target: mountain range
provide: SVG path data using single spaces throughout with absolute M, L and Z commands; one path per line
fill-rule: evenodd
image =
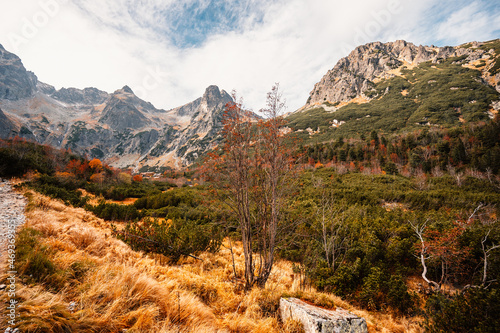
M 419 46 L 400 40 L 386 43 L 376 42 L 360 46 L 343 58 L 315 85 L 303 107 L 287 116 L 290 130 L 307 142 L 327 141 L 337 136 L 356 136 L 374 130 L 389 133 L 430 126 L 455 126 L 466 122 L 485 121 L 494 116 L 500 108 L 500 40 L 485 42 L 474 42 L 454 47 Z M 53 86 L 39 81 L 35 74 L 26 70 L 20 58 L 0 46 L 0 138 L 18 136 L 60 148 L 70 149 L 81 154 L 102 159 L 113 166 L 139 168 L 183 167 L 190 164 L 209 149 L 215 147 L 221 139 L 220 133 L 224 106 L 233 99 L 227 92 L 215 86 L 209 86 L 201 97 L 185 105 L 169 110 L 157 109 L 150 103 L 141 99 L 127 86 L 110 93 L 94 88 L 63 88 L 56 90 Z
M 217 144 L 218 137 L 224 106 L 233 99 L 227 92 L 215 86 L 209 86 L 201 97 L 185 105 L 169 110 L 156 109 L 152 104 L 140 99 L 127 85 L 110 94 L 95 88 L 78 89 L 74 88 L 64 88 L 57 90 L 51 85 L 38 81 L 35 74 L 26 70 L 18 57 L 0 46 L 0 137 L 18 136 L 56 147 L 70 149 L 80 154 L 103 159 L 114 166 L 139 168 L 143 166 L 166 167 L 180 167 L 192 163 L 199 155 Z

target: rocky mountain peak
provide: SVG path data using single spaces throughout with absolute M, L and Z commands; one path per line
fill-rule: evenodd
M 211 86 L 207 87 L 204 93 L 202 98 L 205 100 L 217 100 L 221 98 L 221 92 L 217 85 L 209 85 Z
M 231 97 L 226 91 L 218 89 L 218 86 L 212 85 L 207 87 L 204 94 L 202 98 L 201 104 L 206 105 L 207 109 L 211 109 L 215 107 L 220 106 L 224 107 L 227 102 L 233 101 Z
M 223 109 L 228 102 L 232 101 L 232 97 L 225 91 L 220 89 L 215 85 L 211 85 L 205 89 L 203 96 L 195 100 L 180 107 L 175 108 L 169 111 L 168 112 L 177 116 L 182 117 L 188 117 L 192 118 L 197 117 L 208 112 L 219 111 Z
M 135 96 L 135 95 L 131 88 L 127 85 L 126 85 L 119 89 L 116 90 L 111 94 L 117 96 L 117 95 L 121 95 L 129 97 L 131 96 Z
M 127 85 L 125 85 L 121 90 L 126 93 L 134 94 L 131 88 Z
M 162 110 L 156 109 L 152 103 L 143 100 L 135 95 L 131 88 L 126 84 L 124 87 L 113 92 L 110 96 L 109 100 L 106 102 L 108 105 L 117 102 L 114 100 L 120 100 L 124 103 L 137 108 L 141 112 L 146 113 L 150 113 L 165 112 Z
M 437 62 L 452 57 L 467 56 L 468 61 L 474 61 L 482 58 L 486 51 L 476 47 L 465 48 L 460 46 L 454 47 L 417 46 L 412 43 L 402 40 L 386 43 L 376 42 L 369 43 L 357 47 L 346 57 L 340 59 L 334 67 L 315 85 L 305 106 L 306 108 L 328 102 L 335 105 L 341 103 L 350 101 L 356 98 L 366 99 L 363 93 L 370 89 L 376 81 L 399 75 L 403 66 L 412 67 L 427 61 Z

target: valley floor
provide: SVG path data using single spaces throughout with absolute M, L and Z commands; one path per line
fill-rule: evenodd
M 109 224 L 80 208 L 73 208 L 29 190 L 25 194 L 29 199 L 25 224 L 18 232 L 18 246 L 16 257 L 18 274 L 15 285 L 16 299 L 19 303 L 14 326 L 23 332 L 238 332 L 300 332 L 293 322 L 282 323 L 278 316 L 279 298 L 283 295 L 293 295 L 325 307 L 342 307 L 366 319 L 370 332 L 422 332 L 419 322 L 423 318 L 396 318 L 388 314 L 359 310 L 337 297 L 311 289 L 301 290 L 300 279 L 293 272 L 291 262 L 277 261 L 265 290 L 257 289 L 244 293 L 241 280 L 234 278 L 230 245 L 227 241 L 218 253 L 203 253 L 200 260 L 190 258 L 182 259 L 177 266 L 168 265 L 166 258 L 150 256 L 131 250 L 129 246 L 113 237 Z M 232 244 L 237 277 L 243 276 L 243 256 L 241 246 Z M 0 313 L 7 314 L 8 294 L 0 291 Z M 2 332 L 9 326 L 7 317 L 2 314 L 0 326 Z M 3 275 L 1 281 L 6 281 L 7 276 Z

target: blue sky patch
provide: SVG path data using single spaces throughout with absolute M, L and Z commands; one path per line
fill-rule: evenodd
M 251 1 L 247 0 L 234 1 L 214 0 L 208 1 L 195 1 L 188 3 L 184 3 L 181 8 L 168 8 L 161 13 L 165 29 L 162 33 L 175 45 L 182 48 L 201 46 L 211 35 L 223 34 L 232 31 L 241 31 L 245 26 L 257 24 L 263 21 L 264 12 L 260 10 L 258 5 Z

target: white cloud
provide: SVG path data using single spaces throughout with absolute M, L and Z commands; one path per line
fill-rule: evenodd
M 437 33 L 437 38 L 444 40 L 449 40 L 453 44 L 459 44 L 476 40 L 487 40 L 493 38 L 498 38 L 494 35 L 500 28 L 500 19 L 499 10 L 491 11 L 484 7 L 484 2 L 480 1 L 475 1 L 464 7 L 455 11 L 438 26 Z
M 442 22 L 429 21 L 428 11 L 439 2 L 435 0 L 412 2 L 400 0 L 363 0 L 351 1 L 301 0 L 266 0 L 226 1 L 231 13 L 243 13 L 234 31 L 227 31 L 222 23 L 204 43 L 195 47 L 179 48 L 173 45 L 175 26 L 169 25 L 168 18 L 183 15 L 183 6 L 196 0 L 169 1 L 159 0 L 126 1 L 118 0 L 76 0 L 63 4 L 64 0 L 27 0 L 9 3 L 9 10 L 0 11 L 0 43 L 19 55 L 28 69 L 34 71 L 41 80 L 59 87 L 79 87 L 94 86 L 110 92 L 126 84 L 157 107 L 170 108 L 184 104 L 200 96 L 208 85 L 214 84 L 229 91 L 235 88 L 244 98 L 248 106 L 256 110 L 264 106 L 266 93 L 275 82 L 280 82 L 290 110 L 295 110 L 304 104 L 313 86 L 339 59 L 361 43 L 379 40 L 405 39 L 419 43 L 429 43 L 449 36 L 453 41 L 461 37 L 474 39 L 474 29 L 486 30 L 484 14 L 471 5 L 462 9 L 458 8 Z M 46 23 L 41 22 L 32 35 L 26 37 L 26 25 L 34 24 L 34 15 L 50 17 Z M 40 4 L 57 3 L 59 7 L 50 16 Z M 23 38 L 21 43 L 13 43 L 11 38 L 16 35 Z M 487 22 L 491 22 L 495 15 L 491 13 Z M 210 0 L 198 0 L 207 5 Z M 439 24 L 438 37 L 434 31 Z

